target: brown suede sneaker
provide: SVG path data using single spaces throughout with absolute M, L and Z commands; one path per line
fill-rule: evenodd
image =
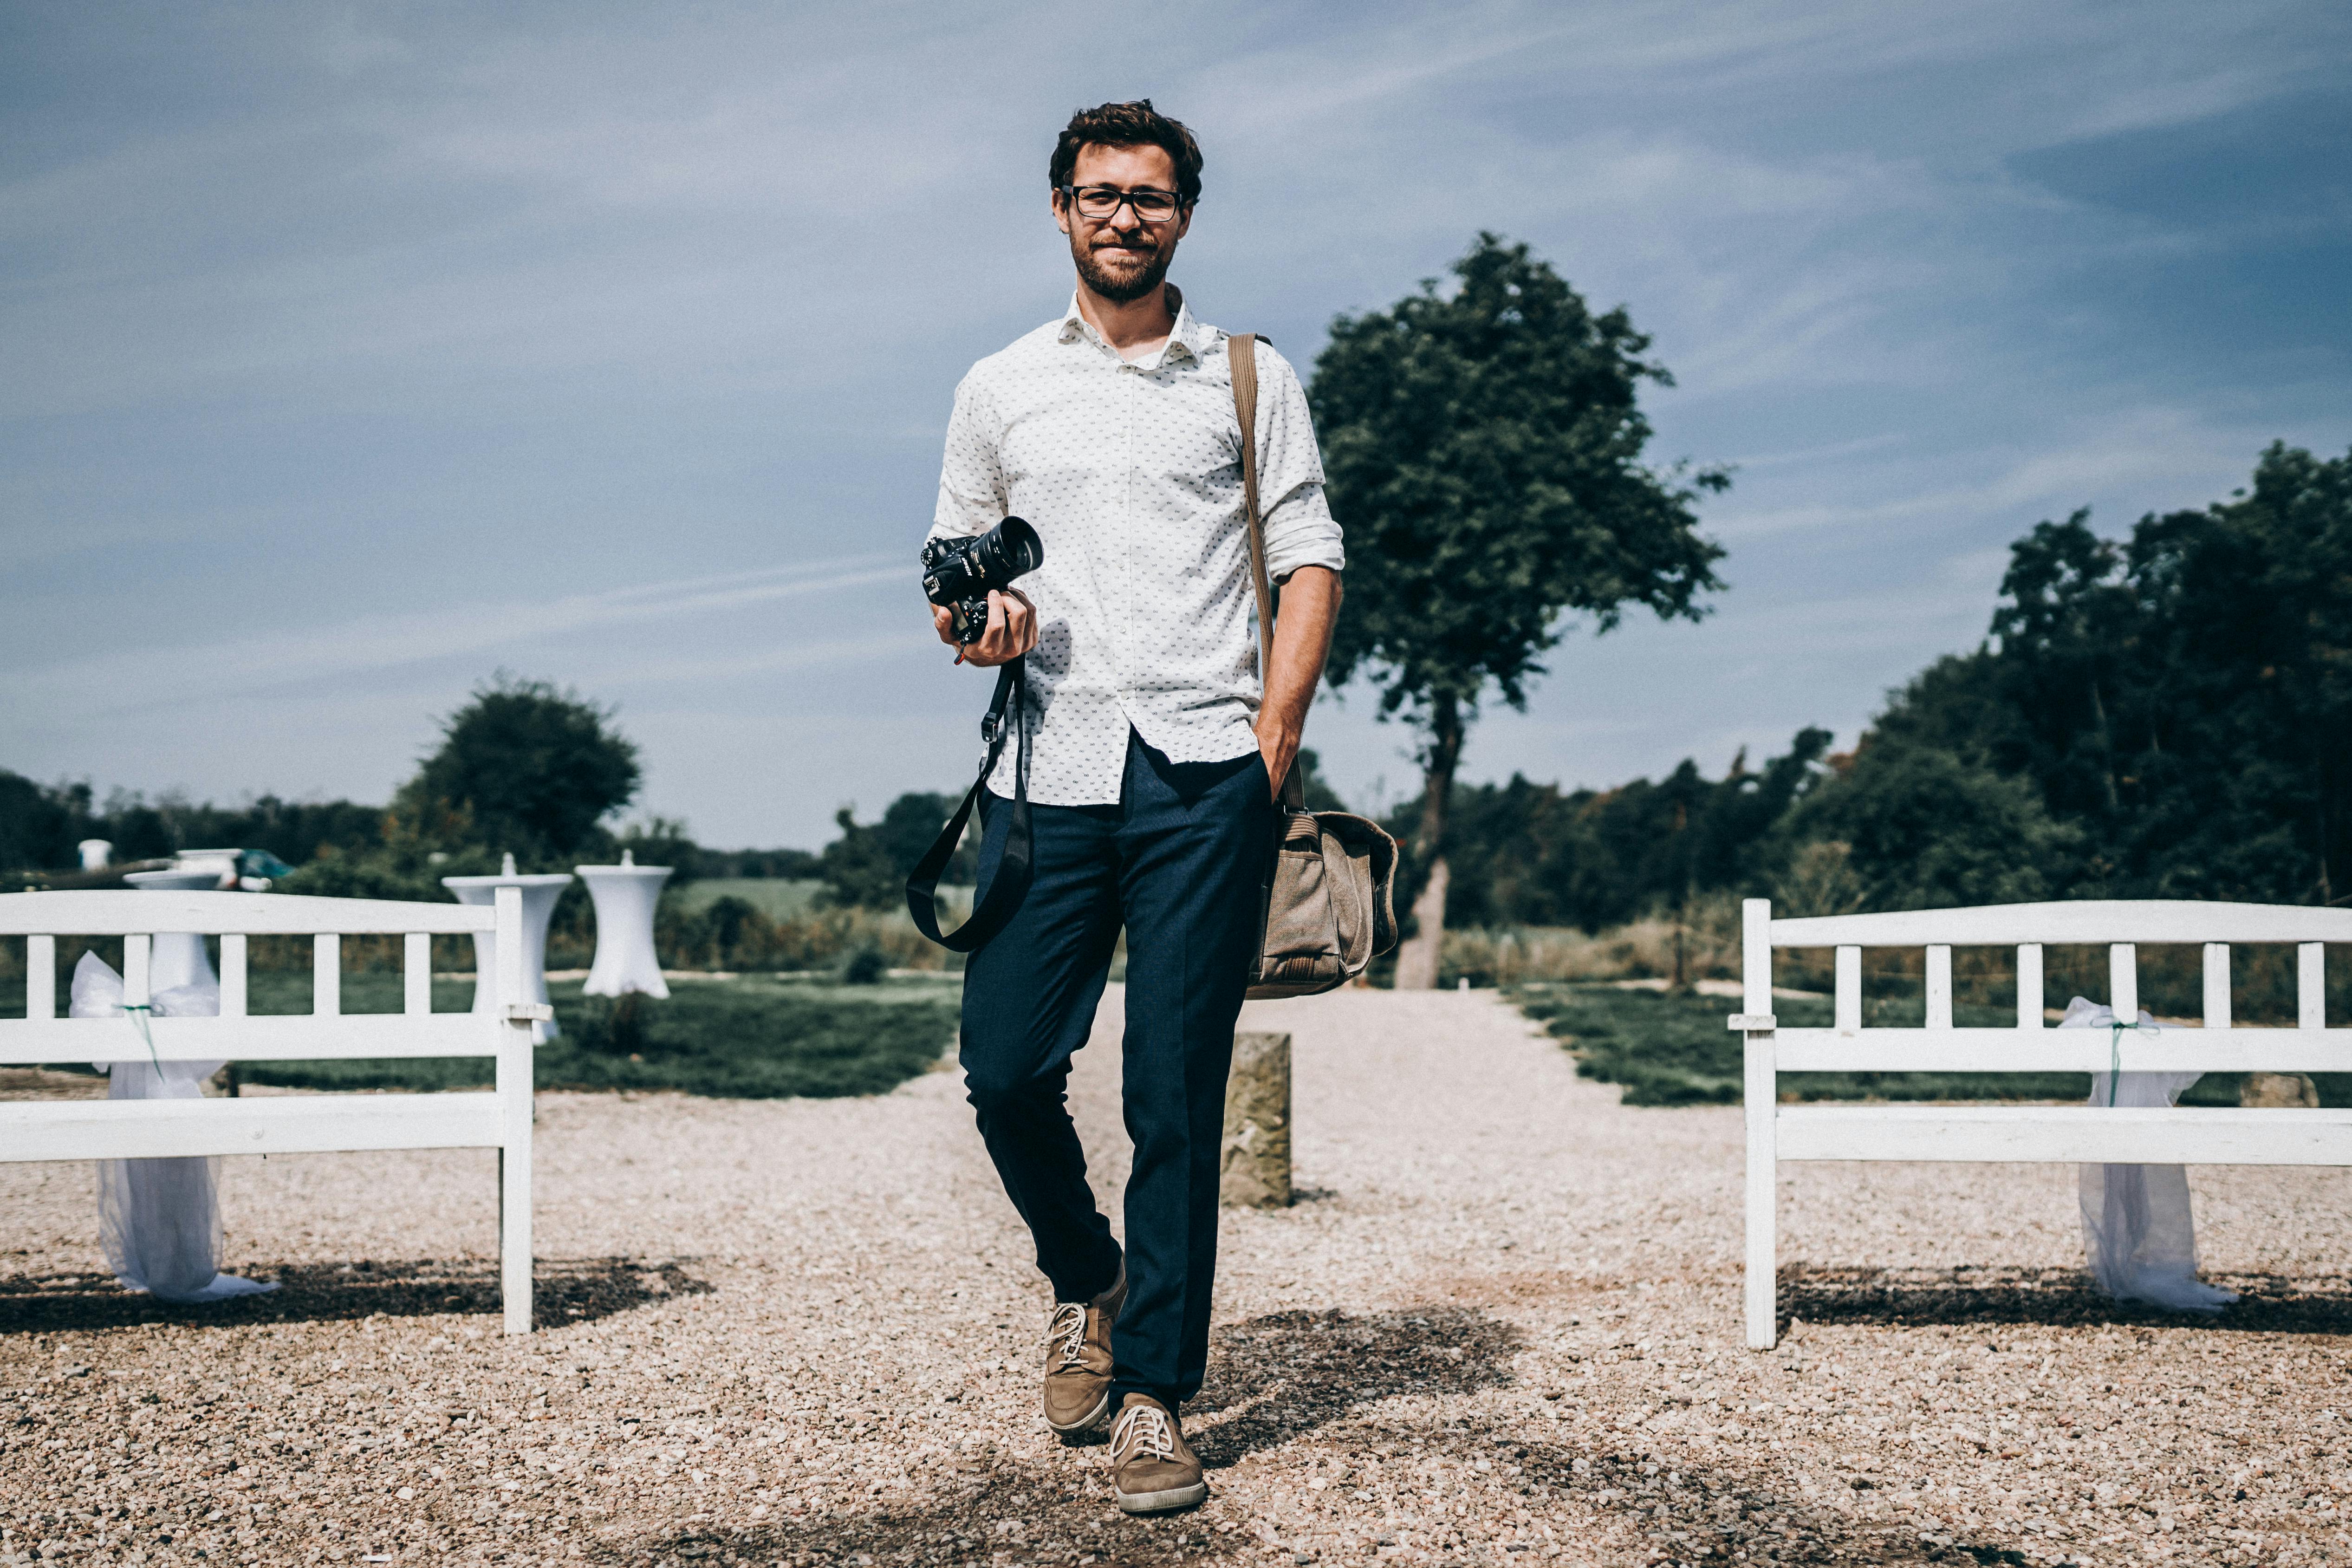
M 1123 1261 L 1114 1286 L 1090 1301 L 1056 1303 L 1046 1333 L 1043 1411 L 1051 1429 L 1067 1438 L 1097 1430 L 1109 1416 L 1109 1392 L 1113 1365 L 1109 1337 L 1126 1295 L 1127 1280 Z
M 1128 1513 L 1150 1513 L 1192 1507 L 1204 1500 L 1208 1492 L 1200 1461 L 1185 1443 L 1174 1416 L 1159 1402 L 1142 1394 L 1128 1394 L 1112 1428 L 1110 1457 L 1115 1500 Z

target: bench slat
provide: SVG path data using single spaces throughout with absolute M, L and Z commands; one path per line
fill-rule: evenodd
M 0 1162 L 166 1157 L 499 1146 L 505 1141 L 499 1097 L 491 1093 L 299 1095 L 191 1100 L 0 1101 Z
M 1782 1028 L 1776 1035 L 1778 1071 L 1982 1072 L 2105 1071 L 2118 1053 L 2126 1071 L 2352 1071 L 2352 1029 L 2311 1030 L 2277 1028 L 2185 1029 L 2125 1033 L 2116 1052 L 2107 1029 L 1866 1028 L 1853 1032 Z
M 422 1016 L 397 1014 L 243 1017 L 153 1018 L 150 1024 L 156 1059 L 186 1061 L 324 1058 L 358 1059 L 496 1055 L 499 1045 L 498 1023 L 483 1015 L 450 1013 Z M 149 1060 L 149 1047 L 128 1018 L 0 1020 L 0 1065 Z
M 341 982 L 340 934 L 329 931 L 314 934 L 313 968 L 313 1014 L 319 1016 L 341 1016 Z
M 173 932 L 215 934 L 232 930 L 257 934 L 312 935 L 321 931 L 359 934 L 457 933 L 494 930 L 495 906 L 202 890 L 79 889 L 0 895 L 0 935 L 47 933 L 94 936 Z
M 2145 1110 L 2096 1107 L 1805 1107 L 1782 1108 L 1775 1119 L 1778 1158 L 1782 1161 L 1923 1161 L 2291 1164 L 2352 1165 L 2352 1110 Z
M 2352 942 L 2352 909 L 2183 900 L 2071 900 L 2038 903 L 1770 920 L 1769 942 L 1775 947 L 1817 948 L 1850 944 L 1866 947 L 1923 948 L 1930 944 L 2008 947 L 2024 943 Z
M 54 1018 L 56 1006 L 55 984 L 55 941 L 53 935 L 34 935 L 27 937 L 26 1017 L 33 1019 Z
M 219 1016 L 235 1018 L 246 1017 L 249 1010 L 248 944 L 246 935 L 240 932 L 227 932 L 219 936 L 220 984 Z
M 425 933 L 411 932 L 404 936 L 404 1013 L 410 1016 L 425 1016 L 431 1013 L 431 937 Z

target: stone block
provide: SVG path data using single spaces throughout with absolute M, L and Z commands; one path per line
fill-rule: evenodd
M 1225 1100 L 1219 1198 L 1224 1206 L 1280 1207 L 1291 1203 L 1291 1037 L 1286 1033 L 1237 1032 Z

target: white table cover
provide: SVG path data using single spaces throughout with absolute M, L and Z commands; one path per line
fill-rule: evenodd
M 2146 1302 L 2173 1310 L 2215 1312 L 2239 1299 L 2237 1294 L 2199 1280 L 2190 1197 L 2183 1165 L 2116 1163 L 2080 1166 L 2080 1198 L 2087 1269 L 2100 1288 L 2117 1300 Z M 2122 1108 L 2168 1108 L 2202 1073 L 2126 1071 L 2094 1074 L 2089 1105 Z M 2115 1037 L 2116 1016 L 2109 1006 L 2074 996 L 2059 1027 L 2110 1030 L 2121 1060 L 2127 1062 L 2139 1032 L 2161 1027 L 2145 1009 Z
M 199 1302 L 277 1289 L 278 1285 L 220 1273 L 216 1267 L 220 1231 L 214 1160 L 208 1156 L 98 1162 L 101 1241 L 109 1267 L 124 1288 L 174 1302 Z M 202 1098 L 202 1082 L 223 1064 L 216 1062 L 119 1062 L 92 1064 L 110 1074 L 110 1100 Z M 124 1011 L 122 978 L 94 953 L 85 952 L 75 968 L 70 994 L 69 1017 L 121 1017 L 127 1030 L 139 1026 Z M 163 1016 L 215 1016 L 220 1010 L 217 986 L 198 984 L 164 990 L 150 998 L 154 1015 Z

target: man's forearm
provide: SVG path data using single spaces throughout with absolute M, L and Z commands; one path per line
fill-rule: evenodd
M 1312 703 L 1328 650 L 1342 595 L 1340 574 L 1322 566 L 1301 566 L 1285 583 L 1255 730 L 1272 782 L 1277 789 L 1296 756 L 1307 711 Z

